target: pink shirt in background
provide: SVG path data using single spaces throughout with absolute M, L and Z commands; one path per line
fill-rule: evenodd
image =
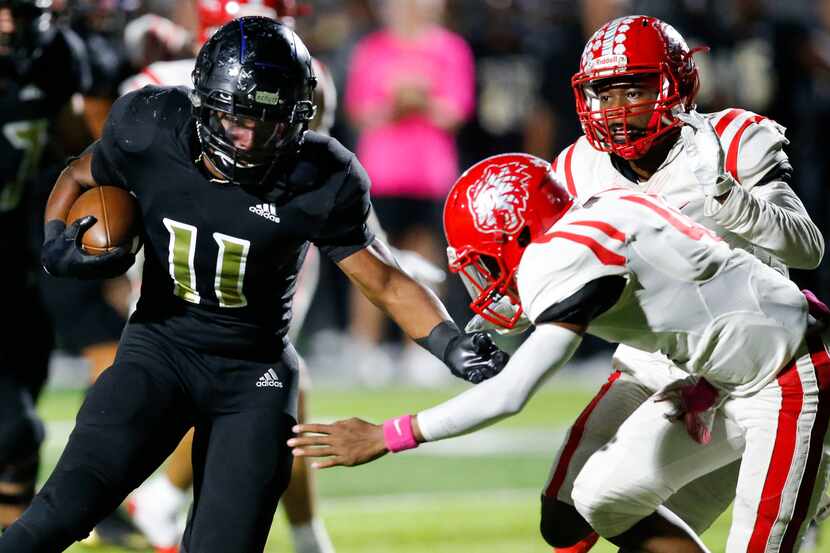
M 425 80 L 433 97 L 452 107 L 465 119 L 471 115 L 475 102 L 474 62 L 470 48 L 460 36 L 439 27 L 431 27 L 414 40 L 404 41 L 386 31 L 379 31 L 369 35 L 358 43 L 350 65 L 346 89 L 345 107 L 353 117 L 371 110 L 386 109 L 391 103 L 395 82 L 418 76 Z M 372 180 L 372 195 L 443 199 L 459 173 L 457 152 L 453 133 L 438 128 L 424 116 L 414 115 L 363 131 L 357 144 L 357 155 Z

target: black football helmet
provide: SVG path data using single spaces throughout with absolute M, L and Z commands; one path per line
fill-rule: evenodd
M 11 16 L 11 21 L 0 21 L 0 75 L 7 77 L 16 77 L 25 74 L 33 59 L 37 57 L 49 34 L 52 30 L 51 21 L 51 0 L 0 0 L 0 9 L 8 10 L 2 17 Z
M 195 90 L 192 97 L 198 133 L 203 154 L 231 184 L 262 186 L 277 161 L 298 151 L 309 123 L 316 113 L 312 99 L 316 81 L 312 66 L 312 58 L 302 41 L 289 27 L 273 19 L 262 17 L 243 17 L 223 25 L 204 45 L 199 52 L 192 76 Z

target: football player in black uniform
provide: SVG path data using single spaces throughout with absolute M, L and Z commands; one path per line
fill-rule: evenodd
M 245 17 L 225 25 L 201 48 L 193 75 L 195 90 L 146 87 L 116 101 L 101 139 L 61 174 L 47 204 L 42 261 L 51 274 L 82 278 L 106 277 L 123 272 L 133 259 L 126 248 L 96 257 L 82 253 L 77 239 L 92 222 L 90 217 L 66 224 L 68 208 L 85 188 L 108 183 L 133 191 L 143 214 L 145 259 L 141 297 L 122 338 L 115 363 L 91 389 L 79 413 L 68 444 L 52 475 L 19 521 L 0 536 L 0 553 L 59 552 L 84 535 L 165 459 L 191 425 L 196 427 L 192 456 L 195 470 L 194 500 L 181 550 L 192 553 L 251 553 L 263 550 L 278 499 L 288 483 L 292 458 L 286 443 L 296 418 L 297 357 L 286 336 L 296 275 L 309 242 L 315 243 L 378 305 L 386 310 L 407 333 L 440 358 L 458 375 L 475 383 L 498 372 L 507 359 L 484 334 L 463 334 L 454 326 L 436 296 L 399 269 L 387 249 L 366 230 L 369 180 L 355 156 L 333 139 L 305 130 L 314 113 L 312 98 L 315 81 L 309 53 L 297 35 L 271 18 Z
M 52 123 L 73 94 L 84 86 L 88 73 L 82 46 L 75 35 L 51 25 L 47 1 L 0 0 L 0 163 L 0 256 L 4 261 L 0 277 L 0 287 L 4 292 L 4 310 L 14 316 L 14 323 L 0 333 L 0 529 L 10 525 L 30 502 L 33 495 L 39 460 L 38 449 L 43 436 L 42 426 L 35 414 L 33 405 L 46 378 L 49 356 L 52 346 L 52 330 L 35 286 L 37 263 L 31 247 L 30 206 L 33 200 L 32 180 L 43 165 L 44 152 L 52 135 Z

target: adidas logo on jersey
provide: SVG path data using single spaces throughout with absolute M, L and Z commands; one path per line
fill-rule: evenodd
M 280 222 L 280 218 L 276 214 L 276 209 L 275 204 L 271 203 L 264 203 L 260 204 L 257 204 L 249 207 L 249 211 L 253 213 L 263 217 L 273 222 L 278 223 Z
M 283 388 L 283 383 L 279 379 L 276 373 L 273 368 L 270 368 L 264 375 L 260 377 L 256 384 L 257 387 L 268 387 Z

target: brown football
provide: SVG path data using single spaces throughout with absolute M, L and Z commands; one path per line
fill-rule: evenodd
M 83 193 L 73 204 L 67 217 L 67 225 L 88 215 L 96 216 L 97 222 L 82 235 L 82 247 L 88 254 L 99 255 L 119 246 L 128 246 L 134 254 L 141 247 L 140 234 L 140 210 L 137 200 L 126 190 L 113 186 L 97 186 Z

